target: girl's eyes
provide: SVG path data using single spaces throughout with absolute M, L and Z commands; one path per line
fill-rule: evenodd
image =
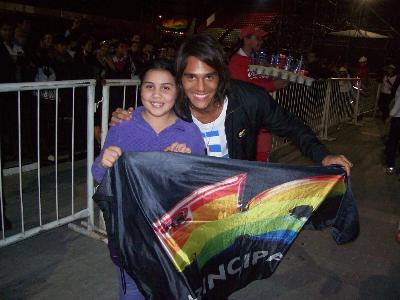
M 163 86 L 162 85 L 161 90 L 166 92 L 172 90 L 172 87 L 168 86 Z M 147 89 L 151 90 L 155 88 L 155 86 L 151 84 L 146 84 L 145 83 L 144 88 Z

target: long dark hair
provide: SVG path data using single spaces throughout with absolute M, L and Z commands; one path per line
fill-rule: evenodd
M 230 83 L 230 78 L 225 54 L 221 45 L 214 37 L 206 34 L 191 35 L 183 41 L 177 53 L 176 60 L 176 75 L 178 87 L 178 96 L 176 106 L 178 112 L 187 112 L 189 100 L 184 91 L 182 84 L 182 79 L 187 63 L 188 57 L 193 56 L 215 69 L 219 77 L 219 81 L 216 94 L 214 100 L 222 103 L 229 89 Z

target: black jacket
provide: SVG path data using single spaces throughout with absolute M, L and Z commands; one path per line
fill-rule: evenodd
M 233 159 L 252 160 L 256 160 L 256 151 L 257 135 L 260 130 L 264 128 L 277 135 L 282 137 L 286 137 L 290 140 L 300 149 L 303 154 L 316 162 L 320 163 L 325 156 L 330 154 L 327 149 L 318 139 L 312 130 L 294 115 L 280 107 L 274 99 L 264 90 L 254 85 L 239 81 L 232 80 L 230 90 L 228 94 L 228 105 L 225 123 L 225 127 L 229 157 Z M 183 119 L 192 120 L 189 109 L 185 107 Z

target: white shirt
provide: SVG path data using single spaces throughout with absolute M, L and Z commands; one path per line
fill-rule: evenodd
M 4 43 L 5 46 L 9 54 L 15 63 L 17 60 L 18 56 L 20 56 L 24 55 L 24 50 L 19 45 L 15 44 L 13 44 L 11 48 L 8 44 Z
M 248 57 L 247 56 L 247 55 L 242 48 L 240 48 L 237 53 L 239 55 Z
M 393 117 L 400 118 L 400 86 L 399 86 L 396 92 L 395 97 L 395 102 L 393 107 L 390 112 L 390 116 Z
M 192 115 L 193 121 L 200 130 L 202 134 L 206 148 L 208 156 L 221 157 L 225 158 L 229 158 L 225 128 L 225 121 L 228 102 L 227 98 L 225 98 L 222 111 L 218 118 L 212 122 L 205 124 L 201 122 Z
M 395 75 L 394 75 L 390 77 L 386 75 L 385 75 L 383 79 L 382 87 L 381 89 L 381 93 L 386 94 L 391 94 L 392 90 L 392 87 L 395 81 L 397 76 Z

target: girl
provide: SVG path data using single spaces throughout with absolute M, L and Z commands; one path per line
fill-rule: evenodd
M 177 117 L 173 109 L 178 92 L 175 77 L 175 73 L 171 64 L 168 61 L 158 60 L 149 63 L 142 76 L 141 93 L 141 98 L 143 106 L 137 108 L 129 121 L 121 123 L 116 126 L 111 127 L 108 133 L 102 150 L 100 154 L 96 159 L 92 167 L 92 172 L 95 179 L 100 183 L 107 169 L 111 168 L 124 151 L 167 151 L 189 153 L 196 155 L 205 155 L 205 148 L 202 136 L 198 128 L 195 124 L 186 122 Z M 120 283 L 120 299 L 144 299 L 132 278 L 123 270 L 126 283 L 126 293 L 123 292 L 121 280 Z M 119 266 L 118 258 L 109 242 L 110 255 L 114 263 Z

